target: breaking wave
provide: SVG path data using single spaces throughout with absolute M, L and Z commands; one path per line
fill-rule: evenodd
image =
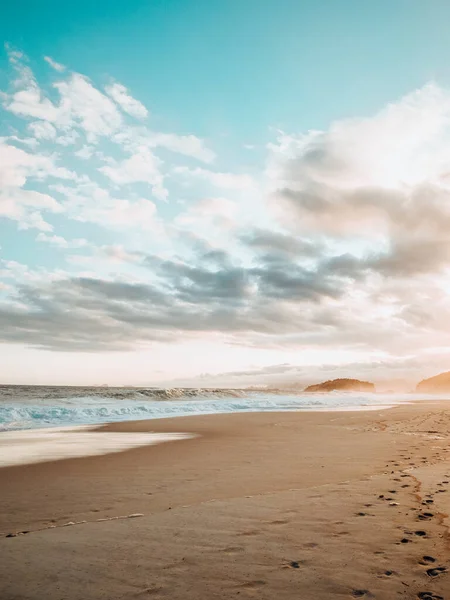
M 315 410 L 343 410 L 347 409 L 376 408 L 398 403 L 400 399 L 398 395 L 394 398 L 385 395 L 337 393 L 329 394 L 298 394 L 259 392 L 239 390 L 193 390 L 177 389 L 173 390 L 145 389 L 84 389 L 89 394 L 81 395 L 80 389 L 66 388 L 16 388 L 13 394 L 10 386 L 7 391 L 0 389 L 0 430 L 10 430 L 97 424 L 112 422 L 219 413 Z

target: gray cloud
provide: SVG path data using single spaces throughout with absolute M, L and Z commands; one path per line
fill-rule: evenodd
M 326 244 L 286 234 L 257 229 L 238 236 L 241 243 L 253 258 L 244 265 L 225 249 L 215 248 L 196 235 L 186 234 L 184 240 L 190 260 L 179 258 L 165 259 L 157 256 L 123 252 L 135 264 L 139 264 L 144 274 L 140 282 L 114 281 L 92 277 L 75 277 L 54 281 L 38 280 L 19 285 L 8 301 L 0 305 L 0 339 L 5 342 L 18 342 L 51 349 L 88 351 L 125 349 L 151 341 L 172 341 L 205 332 L 222 333 L 233 343 L 260 346 L 282 347 L 287 344 L 317 346 L 336 344 L 355 348 L 396 346 L 401 348 L 419 333 L 439 331 L 439 325 L 431 318 L 421 283 L 411 286 L 411 276 L 426 276 L 431 268 L 435 268 L 437 254 L 446 265 L 448 249 L 446 240 L 399 238 L 385 251 L 358 257 L 350 253 L 332 254 Z M 391 312 L 389 321 L 381 322 L 371 314 L 373 303 L 384 304 L 388 297 Z M 362 300 L 355 304 L 353 289 Z M 392 340 L 393 330 L 399 334 L 398 340 Z M 405 277 L 405 285 L 400 285 L 401 277 Z
M 396 107 L 371 120 L 354 120 L 333 125 L 328 132 L 304 134 L 282 143 L 268 171 L 272 193 L 270 197 L 281 220 L 274 229 L 227 229 L 229 246 L 217 249 L 194 233 L 167 226 L 168 237 L 175 238 L 178 255 L 151 255 L 112 246 L 80 249 L 82 259 L 91 251 L 94 256 L 128 262 L 137 281 L 68 276 L 63 280 L 32 279 L 16 285 L 0 306 L 0 340 L 53 349 L 88 351 L 125 349 L 151 341 L 173 341 L 210 332 L 222 334 L 229 343 L 260 347 L 388 349 L 407 353 L 410 349 L 445 344 L 450 328 L 450 312 L 444 277 L 450 263 L 450 195 L 447 178 L 448 151 L 447 136 L 434 140 L 435 132 L 448 126 L 448 101 L 443 102 L 443 124 L 423 133 L 429 120 L 420 121 L 416 100 L 409 99 L 404 106 Z M 425 114 L 434 118 L 437 109 L 433 92 L 424 98 Z M 408 134 L 417 122 L 423 122 L 409 144 L 403 145 L 403 134 Z M 291 367 L 277 364 L 265 376 L 274 376 Z M 123 219 L 129 211 L 129 204 L 118 212 Z M 105 209 L 109 216 L 115 205 L 108 204 Z M 136 219 L 143 220 L 138 210 Z
M 0 307 L 0 340 L 23 342 L 39 347 L 78 350 L 119 349 L 129 347 L 135 342 L 178 339 L 186 335 L 202 332 L 220 332 L 228 335 L 257 333 L 262 335 L 289 334 L 318 327 L 318 323 L 308 322 L 311 312 L 328 298 L 337 299 L 345 292 L 348 278 L 353 276 L 349 269 L 331 265 L 328 259 L 322 266 L 320 255 L 316 257 L 317 266 L 306 269 L 291 252 L 281 254 L 277 247 L 271 254 L 269 246 L 264 246 L 261 254 L 255 254 L 253 264 L 240 267 L 226 251 L 213 249 L 197 240 L 193 247 L 195 258 L 192 263 L 142 254 L 140 263 L 148 272 L 148 282 L 109 281 L 98 278 L 74 277 L 65 280 L 28 282 L 17 287 L 15 294 Z
M 322 244 L 306 239 L 275 231 L 260 229 L 255 229 L 241 235 L 240 240 L 247 246 L 261 252 L 271 254 L 279 254 L 298 257 L 303 256 L 307 257 L 316 256 L 323 248 Z

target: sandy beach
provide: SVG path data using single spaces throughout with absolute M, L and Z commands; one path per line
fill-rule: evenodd
M 363 412 L 267 413 L 201 416 L 106 425 L 100 431 L 194 433 L 197 437 L 118 453 L 0 469 L 0 600 L 70 600 L 142 598 L 168 599 L 279 598 L 315 599 L 344 598 L 418 598 L 431 599 L 450 598 L 449 520 L 450 506 L 450 404 L 430 401 L 381 410 Z

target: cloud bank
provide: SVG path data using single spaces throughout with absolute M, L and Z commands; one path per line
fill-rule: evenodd
M 9 50 L 13 78 L 10 88 L 0 95 L 4 112 L 22 124 L 0 138 L 0 216 L 19 230 L 35 230 L 35 244 L 51 247 L 63 260 L 59 268 L 31 267 L 4 258 L 0 274 L 0 341 L 60 351 L 106 351 L 142 348 L 148 343 L 219 337 L 228 344 L 257 348 L 291 348 L 303 352 L 317 348 L 335 352 L 350 349 L 364 353 L 384 353 L 388 361 L 446 349 L 450 326 L 450 91 L 430 83 L 369 116 L 333 122 L 326 131 L 283 132 L 267 144 L 266 158 L 259 171 L 248 173 L 212 167 L 221 158 L 204 140 L 191 133 L 158 132 L 152 128 L 152 112 L 119 81 L 96 87 L 89 79 L 46 57 L 56 77 L 43 89 L 20 52 Z M 58 229 L 62 223 L 88 224 L 103 232 L 65 237 Z

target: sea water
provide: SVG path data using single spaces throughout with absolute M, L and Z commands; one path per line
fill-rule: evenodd
M 95 431 L 95 426 L 103 423 L 195 415 L 259 412 L 298 411 L 375 410 L 410 401 L 416 397 L 412 394 L 396 395 L 368 393 L 343 393 L 311 394 L 280 390 L 274 391 L 183 389 L 129 388 L 94 388 L 26 386 L 0 386 L 0 467 L 117 452 L 141 446 L 186 439 L 192 437 L 192 433 L 155 433 L 149 432 L 135 433 Z
M 111 388 L 80 388 L 25 386 L 0 386 L 0 431 L 4 431 L 80 425 L 96 425 L 101 423 L 207 414 L 250 412 L 315 410 L 343 410 L 379 408 L 410 400 L 412 395 L 392 395 L 368 393 L 342 393 L 312 394 L 277 391 L 221 390 Z

